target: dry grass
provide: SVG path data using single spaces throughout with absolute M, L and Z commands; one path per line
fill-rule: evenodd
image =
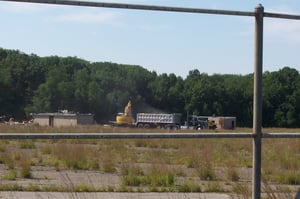
M 0 140 L 0 163 L 4 164 L 8 170 L 7 174 L 2 179 L 17 180 L 15 174 L 19 173 L 18 178 L 33 178 L 30 168 L 31 165 L 55 167 L 57 171 L 64 169 L 77 170 L 93 170 L 120 176 L 121 180 L 119 187 L 112 185 L 105 187 L 95 187 L 83 184 L 75 190 L 94 190 L 135 191 L 139 192 L 150 191 L 163 191 L 198 192 L 202 191 L 211 192 L 230 192 L 241 198 L 249 198 L 249 188 L 252 176 L 250 171 L 252 166 L 252 141 L 248 139 L 152 139 L 148 140 L 142 139 L 126 139 L 116 140 Z M 292 194 L 300 188 L 300 139 L 263 139 L 262 156 L 262 176 L 265 183 L 264 192 L 268 198 L 275 198 L 270 193 L 276 191 L 279 196 L 284 189 L 284 194 Z M 154 131 L 148 129 L 106 128 L 99 126 L 84 126 L 55 128 L 35 126 L 5 126 L 0 126 L 0 132 L 5 133 L 23 132 L 27 133 L 56 133 L 60 132 L 69 133 L 78 132 L 82 133 L 87 132 L 100 133 L 107 132 L 149 132 Z M 263 129 L 263 132 L 300 132 L 300 129 Z M 241 128 L 231 132 L 250 132 L 253 130 Z M 16 183 L 15 188 L 26 189 Z M 164 130 L 156 129 L 155 132 L 169 132 Z M 50 186 L 39 187 L 40 191 Z M 215 133 L 221 132 L 215 129 Z M 66 186 L 66 190 L 71 189 Z

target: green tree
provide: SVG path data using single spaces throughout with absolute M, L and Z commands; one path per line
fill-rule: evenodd
M 90 79 L 90 75 L 87 68 L 83 68 L 75 72 L 73 80 L 75 88 L 74 97 L 74 101 L 75 101 L 73 109 L 76 111 L 81 112 L 83 112 L 90 111 L 89 106 L 90 101 L 89 100 L 89 92 L 90 90 L 89 85 Z

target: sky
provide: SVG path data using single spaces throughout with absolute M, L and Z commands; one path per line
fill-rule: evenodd
M 34 54 L 41 57 L 55 55 L 63 57 L 72 56 L 92 62 L 110 62 L 122 64 L 138 65 L 150 71 L 154 71 L 158 74 L 173 74 L 185 78 L 191 70 L 198 69 L 200 73 L 215 74 L 236 74 L 245 75 L 254 72 L 254 17 L 229 16 L 221 15 L 165 12 L 138 10 L 130 10 L 107 8 L 98 8 L 41 4 L 6 2 L 0 0 L 0 48 L 18 50 L 27 54 Z M 264 18 L 263 67 L 263 71 L 277 71 L 286 66 L 292 67 L 300 71 L 300 20 L 293 20 L 269 18 Z M 231 10 L 253 12 L 260 2 L 264 7 L 265 12 L 270 12 L 300 15 L 300 1 L 294 0 L 247 0 L 241 1 L 229 0 L 113 0 L 92 0 L 96 2 L 107 2 L 152 5 L 223 10 Z

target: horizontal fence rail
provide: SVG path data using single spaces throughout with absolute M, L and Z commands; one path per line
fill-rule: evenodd
M 300 133 L 262 133 L 262 138 L 300 138 Z
M 156 11 L 173 12 L 194 13 L 212 14 L 229 15 L 250 16 L 254 16 L 254 12 L 233 11 L 227 10 L 223 10 L 203 9 L 195 8 L 173 7 L 165 6 L 145 5 L 133 4 L 117 3 L 95 2 L 84 1 L 64 0 L 0 0 L 1 1 L 21 2 L 30 3 L 51 4 L 64 5 L 75 6 L 96 7 L 109 8 L 128 9 L 143 10 Z
M 177 7 L 164 6 L 146 5 L 132 4 L 118 3 L 96 2 L 85 1 L 63 0 L 0 0 L 0 1 L 17 2 L 29 3 L 50 4 L 62 5 L 75 6 L 95 7 L 110 8 L 127 9 L 144 10 L 154 11 L 175 12 L 192 13 L 205 14 L 216 14 L 223 15 L 244 16 L 255 16 L 255 12 L 240 11 L 228 10 L 204 9 L 197 8 Z M 264 17 L 277 18 L 287 19 L 300 20 L 300 15 L 285 14 L 275 13 L 264 12 Z
M 275 18 L 289 19 L 296 20 L 300 20 L 300 15 L 294 15 L 286 14 L 274 13 L 264 12 L 264 17 Z
M 177 139 L 179 138 L 183 139 L 200 138 L 252 138 L 256 136 L 251 133 L 242 133 L 236 132 L 238 133 L 0 133 L 0 139 L 130 139 L 147 138 L 158 139 L 169 138 L 173 138 Z M 264 138 L 300 138 L 300 133 L 263 133 L 262 136 Z

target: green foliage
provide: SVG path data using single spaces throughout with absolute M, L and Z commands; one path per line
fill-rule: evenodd
M 176 172 L 172 170 L 169 170 L 165 168 L 160 168 L 154 167 L 150 169 L 149 173 L 146 174 L 138 168 L 136 167 L 133 167 L 129 168 L 123 168 L 122 170 L 124 173 L 121 180 L 123 186 L 138 186 L 145 185 L 157 188 L 158 187 L 170 187 L 175 185 L 176 177 Z
M 30 141 L 24 141 L 20 143 L 20 148 L 23 149 L 35 149 L 35 145 L 34 142 Z
M 285 184 L 296 185 L 300 185 L 300 176 L 299 172 L 291 171 L 290 171 L 283 174 L 284 173 L 279 173 L 275 175 L 275 179 L 278 183 Z
M 48 145 L 44 146 L 41 150 L 42 154 L 49 154 L 47 155 L 51 154 L 52 150 L 50 145 Z
M 227 172 L 227 176 L 228 180 L 234 181 L 238 181 L 240 178 L 240 176 L 237 170 L 233 168 L 228 168 Z
M 300 114 L 299 116 L 300 106 L 298 102 L 300 98 L 300 76 L 298 70 L 287 67 L 284 68 L 276 72 L 265 72 L 263 81 L 265 82 L 263 88 L 263 94 L 264 102 L 263 106 L 264 122 L 266 127 L 276 126 L 283 127 L 299 127 L 299 122 Z
M 111 161 L 107 162 L 106 161 L 103 165 L 102 170 L 103 168 L 103 172 L 110 173 L 115 173 L 116 172 L 116 168 L 114 163 Z
M 0 191 L 23 191 L 24 189 L 22 186 L 15 183 L 16 184 L 2 184 L 1 182 L 0 187 Z
M 14 157 L 11 157 L 15 154 L 5 153 L 3 159 L 3 161 L 9 169 L 14 169 L 15 167 L 15 162 Z
M 223 186 L 218 182 L 216 181 L 213 181 L 209 182 L 207 187 L 206 192 L 224 192 Z
M 23 155 L 21 160 L 20 161 L 20 168 L 21 166 L 20 173 L 20 177 L 25 178 L 32 178 L 31 168 L 31 164 L 30 157 L 26 156 L 28 155 Z
M 101 62 L 91 63 L 75 57 L 39 57 L 35 55 L 27 55 L 19 51 L 0 49 L 0 88 L 1 92 L 0 101 L 0 115 L 12 116 L 19 120 L 27 119 L 30 112 L 55 112 L 61 108 L 83 113 L 94 113 L 97 122 L 102 123 L 114 120 L 117 112 L 123 112 L 124 107 L 130 99 L 134 105 L 133 113 L 150 111 L 171 112 L 183 113 L 183 121 L 187 112 L 202 115 L 213 115 L 236 116 L 238 120 L 238 125 L 244 127 L 250 127 L 252 123 L 253 89 L 253 74 L 245 75 L 222 75 L 218 74 L 210 75 L 194 70 L 190 71 L 188 76 L 184 79 L 171 73 L 158 75 L 154 72 L 150 72 L 139 66 L 118 64 L 109 62 Z M 278 71 L 263 73 L 263 127 L 300 127 L 300 103 L 300 76 L 297 70 L 289 67 L 285 67 Z
M 16 180 L 17 174 L 18 173 L 14 170 L 10 170 L 5 174 L 4 179 L 7 180 Z
M 235 183 L 234 185 L 233 183 L 233 188 L 232 188 L 233 193 L 237 194 L 239 197 L 237 198 L 241 198 L 246 199 L 251 198 L 251 187 L 247 186 L 247 184 L 239 183 Z
M 54 145 L 53 154 L 56 158 L 52 159 L 52 163 L 58 170 L 60 166 L 63 167 L 70 169 L 79 170 L 92 169 L 96 167 L 98 168 L 99 166 L 94 164 L 98 163 L 93 160 L 88 160 L 87 156 L 88 156 L 89 152 L 83 145 L 79 144 L 67 145 L 69 144 L 56 144 L 58 145 Z
M 216 180 L 216 174 L 212 164 L 212 161 L 209 152 L 207 152 L 207 153 L 203 155 L 201 164 L 199 166 L 197 169 L 197 172 L 201 180 L 205 180 L 210 181 Z
M 184 183 L 178 187 L 178 191 L 181 192 L 201 192 L 201 188 L 199 184 L 195 183 L 186 182 Z
M 199 170 L 198 168 L 198 173 L 201 180 L 205 180 L 209 181 L 217 179 L 216 178 L 215 171 L 214 173 L 213 167 L 212 167 L 208 165 L 203 165 L 205 166 L 200 166 Z
M 139 186 L 141 185 L 143 180 L 141 179 L 144 177 L 134 175 L 132 174 L 128 174 L 130 175 L 122 176 L 122 177 L 121 181 L 122 185 L 127 186 Z

